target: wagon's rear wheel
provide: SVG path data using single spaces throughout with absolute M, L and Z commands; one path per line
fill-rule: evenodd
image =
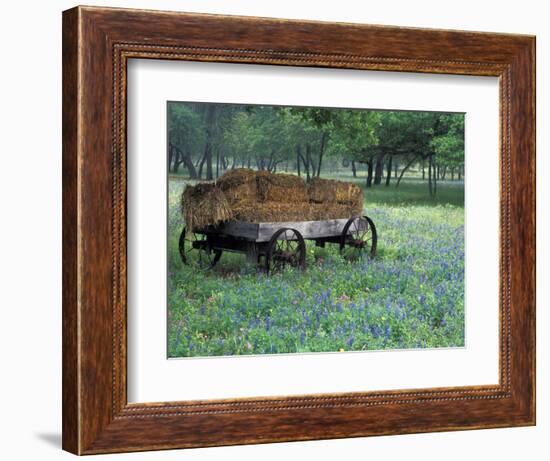
M 179 250 L 182 262 L 187 265 L 195 264 L 201 269 L 207 270 L 215 266 L 220 259 L 222 254 L 222 250 L 216 249 L 212 249 L 207 234 L 188 232 L 184 226 L 179 239 Z
M 268 244 L 265 261 L 266 272 L 282 269 L 287 266 L 297 267 L 301 269 L 305 269 L 306 246 L 303 238 L 299 231 L 291 228 L 281 228 L 274 233 Z
M 377 242 L 377 232 L 373 221 L 368 216 L 357 216 L 349 219 L 345 225 L 342 232 L 340 244 L 340 253 L 344 256 L 353 259 L 358 257 L 364 252 L 368 253 L 369 257 L 374 258 L 376 254 Z

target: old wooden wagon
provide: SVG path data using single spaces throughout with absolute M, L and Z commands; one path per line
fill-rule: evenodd
M 354 216 L 347 219 L 334 219 L 314 221 L 282 222 L 262 222 L 258 223 L 235 221 L 229 221 L 217 226 L 211 226 L 190 232 L 184 228 L 179 239 L 179 249 L 182 261 L 187 265 L 192 260 L 205 270 L 214 267 L 225 251 L 242 253 L 246 254 L 247 260 L 268 272 L 279 269 L 287 265 L 305 269 L 306 259 L 306 240 L 314 241 L 316 246 L 323 247 L 328 243 L 339 245 L 340 253 L 344 255 L 349 248 L 355 254 L 365 252 L 370 258 L 376 255 L 377 235 L 375 224 L 368 216 Z M 189 257 L 195 251 L 196 257 Z

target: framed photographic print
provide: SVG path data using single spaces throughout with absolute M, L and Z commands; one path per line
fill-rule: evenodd
M 63 449 L 84 454 L 531 425 L 535 424 L 535 38 L 528 36 L 87 7 L 79 7 L 63 12 Z

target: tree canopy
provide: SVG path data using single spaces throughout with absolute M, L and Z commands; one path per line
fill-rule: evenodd
M 366 184 L 369 188 L 383 183 L 389 186 L 393 177 L 396 187 L 405 173 L 412 168 L 422 169 L 423 178 L 427 169 L 430 194 L 436 194 L 438 179 L 444 179 L 446 174 L 460 178 L 464 167 L 464 114 L 433 112 L 274 106 L 204 103 L 168 102 L 168 157 L 170 172 L 179 173 L 182 167 L 186 169 L 190 177 L 211 180 L 230 168 L 248 167 L 275 172 L 282 169 L 306 176 L 307 181 L 337 167 L 351 167 L 355 176 L 359 164 L 367 169 Z

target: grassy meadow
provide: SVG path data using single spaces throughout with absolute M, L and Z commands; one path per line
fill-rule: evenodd
M 291 268 L 268 276 L 247 265 L 243 254 L 224 253 L 215 269 L 204 272 L 182 264 L 178 251 L 178 240 L 183 224 L 179 208 L 180 196 L 186 181 L 172 176 L 169 182 L 168 303 L 168 357 L 178 357 L 317 352 L 448 347 L 464 346 L 464 188 L 462 182 L 444 181 L 438 183 L 437 197 L 429 197 L 426 182 L 407 177 L 398 188 L 379 186 L 365 190 L 364 212 L 375 221 L 378 232 L 377 258 L 348 261 L 339 256 L 337 244 L 319 248 L 312 242 L 307 243 L 307 268 L 304 273 Z M 357 183 L 364 186 L 364 178 L 356 178 Z M 354 180 L 351 176 L 338 179 Z

